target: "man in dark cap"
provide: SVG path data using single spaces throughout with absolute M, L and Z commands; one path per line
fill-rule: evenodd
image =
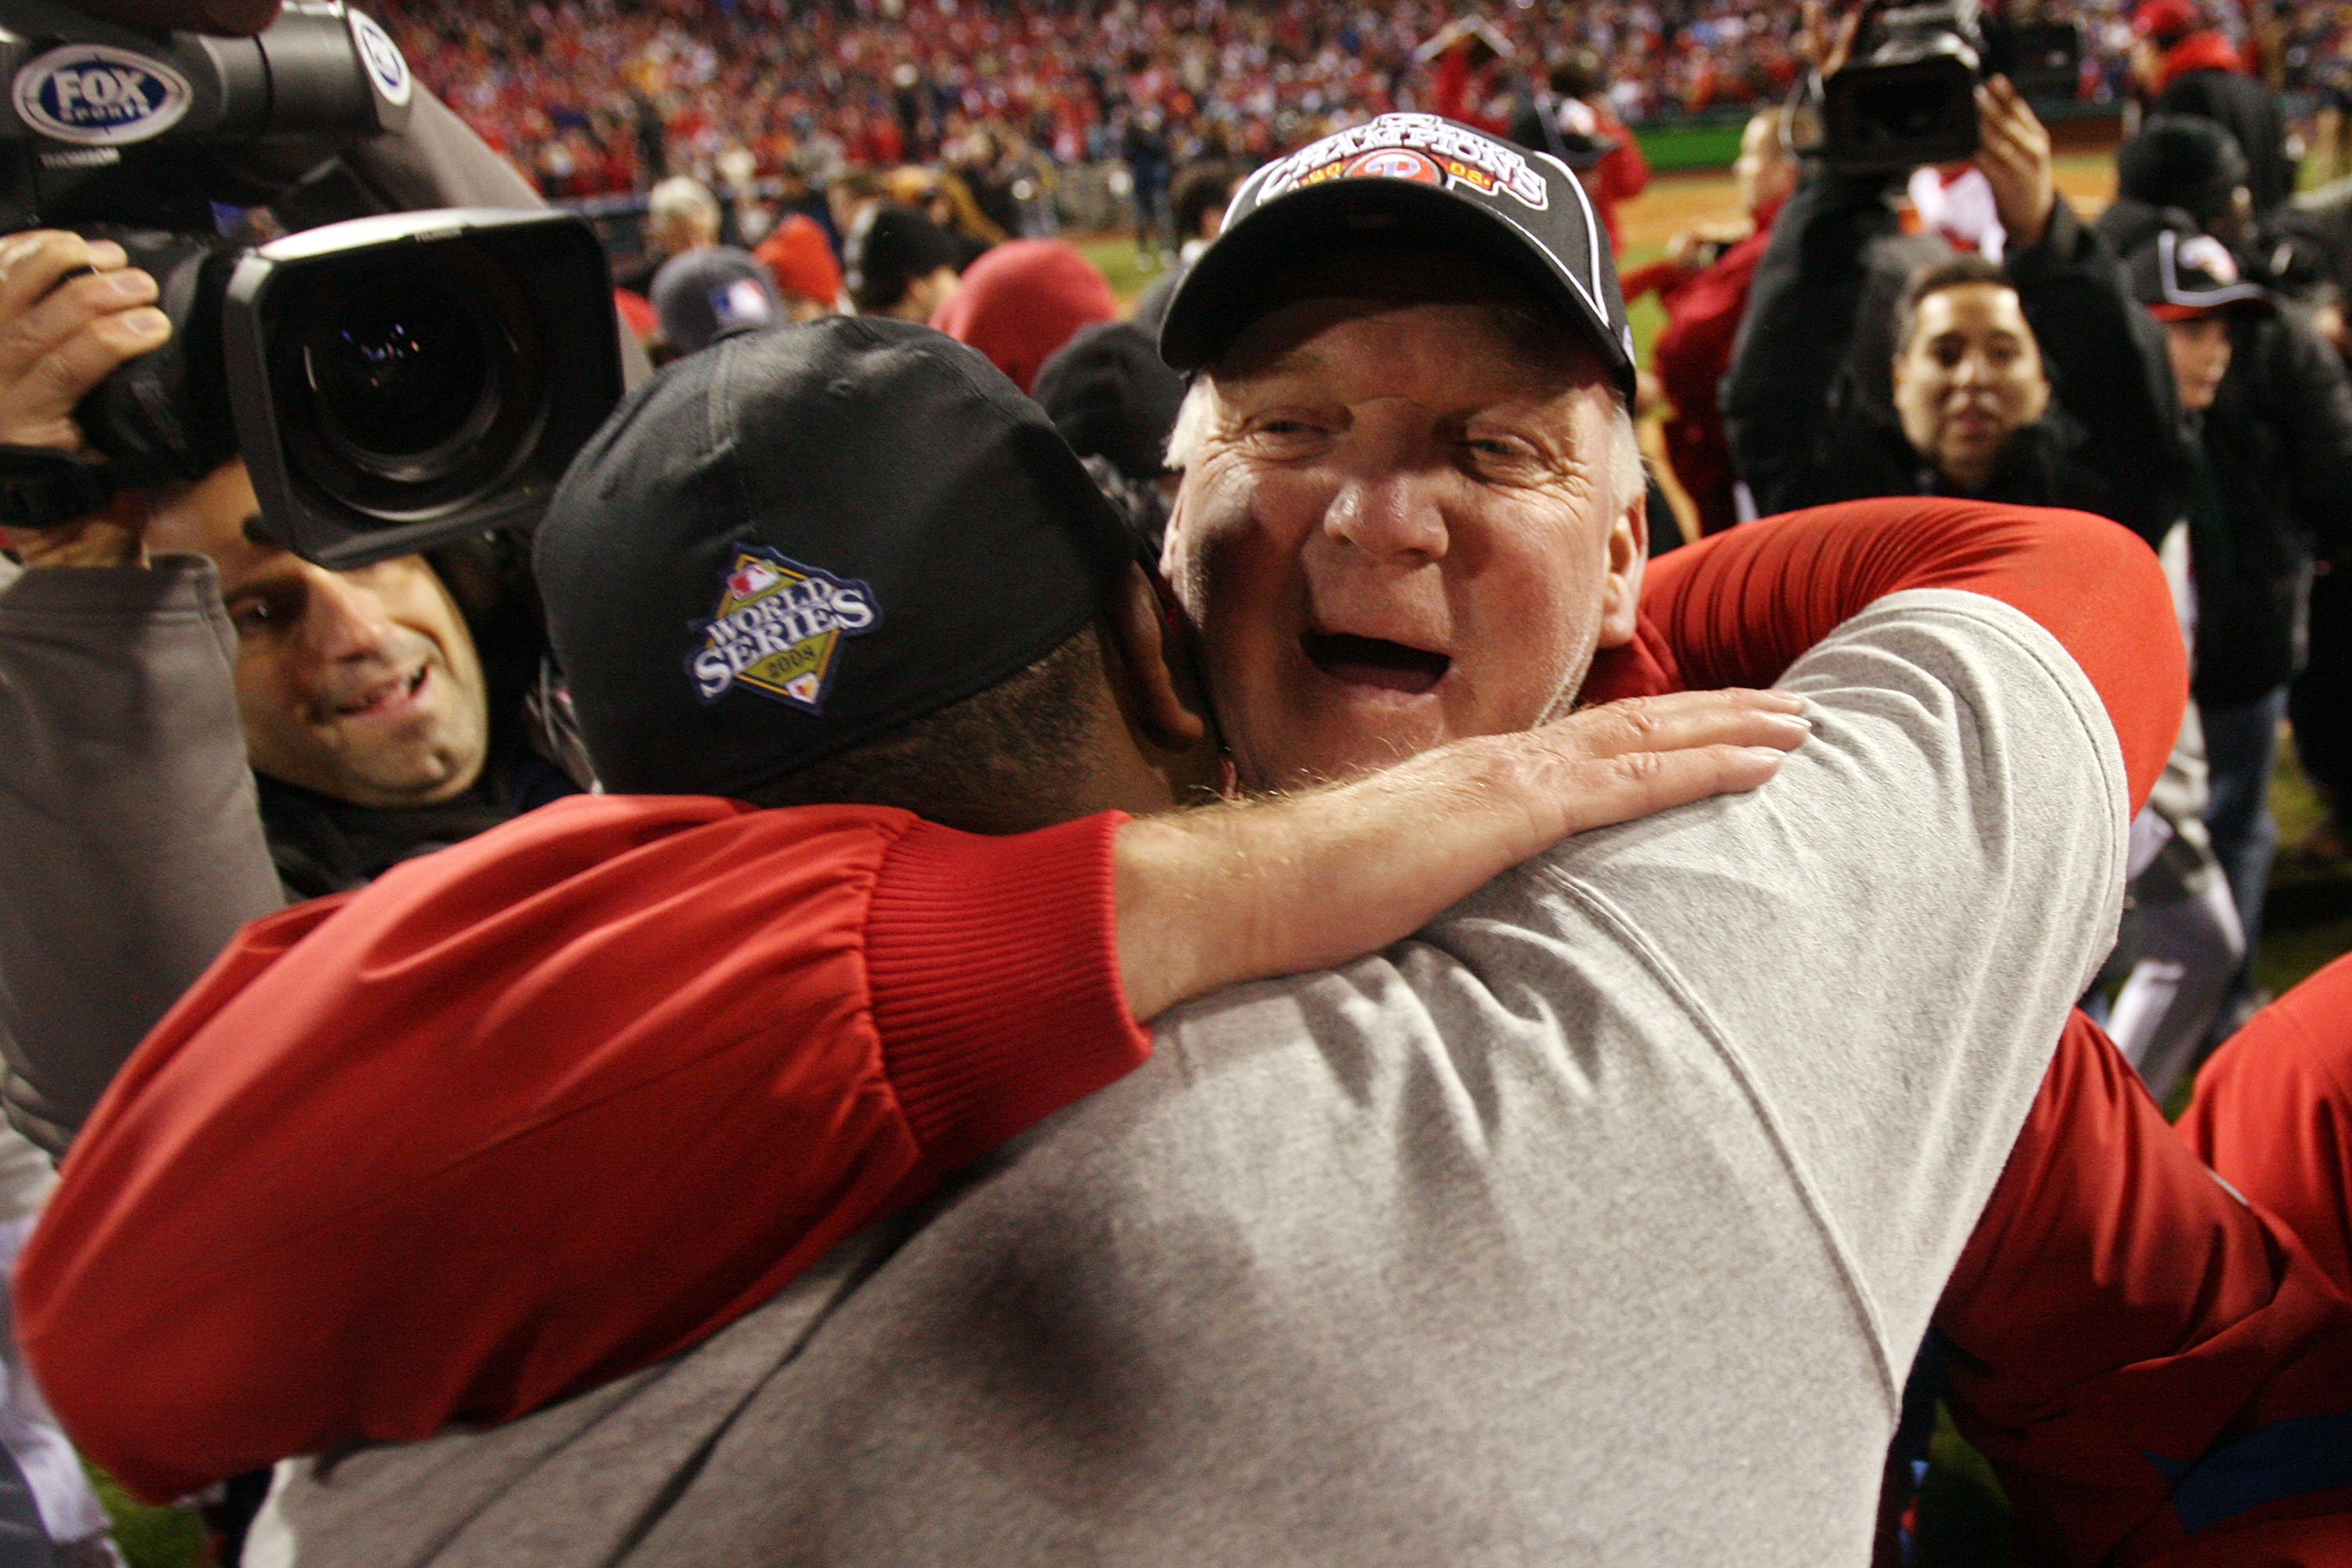
M 844 286 L 859 312 L 924 323 L 953 295 L 960 282 L 958 262 L 961 252 L 955 237 L 919 211 L 892 204 L 880 204 L 867 208 L 851 226 L 844 248 Z
M 784 318 L 783 310 L 767 269 L 756 258 L 740 248 L 712 244 L 672 257 L 656 274 L 649 290 L 663 342 L 672 356 L 698 352 L 723 335 L 762 329 Z
M 2352 385 L 2341 359 L 2304 310 L 2263 288 L 2262 257 L 2250 224 L 2245 164 L 2230 135 L 2210 121 L 2170 115 L 2155 118 L 2118 153 L 2119 196 L 2096 225 L 2114 246 L 2140 255 L 2143 289 L 2158 286 L 2158 261 L 2170 254 L 2178 278 L 2203 276 L 2206 292 L 2229 292 L 2232 309 L 2204 312 L 2206 326 L 2168 330 L 2227 334 L 2230 351 L 2201 420 L 2196 449 L 2201 482 L 2188 494 L 2199 608 L 2195 682 L 2211 781 L 2205 817 L 2243 926 L 2247 959 L 2213 1027 L 2218 1041 L 2261 1004 L 2252 972 L 2276 831 L 2266 800 L 2289 684 L 2305 659 L 2315 547 L 2332 557 L 2352 547 Z

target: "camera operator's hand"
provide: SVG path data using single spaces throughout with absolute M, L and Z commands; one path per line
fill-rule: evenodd
M 1832 23 L 1822 0 L 1807 0 L 1801 11 L 1801 19 L 1794 48 L 1824 79 L 1843 68 L 1850 58 L 1864 14 L 1860 6 L 1844 12 Z
M 2044 237 L 2056 197 L 2049 134 L 2010 79 L 1997 75 L 1977 88 L 1980 146 L 1975 160 L 1991 186 L 1997 210 L 2011 248 L 2032 248 Z
M 34 230 L 0 239 L 0 444 L 80 452 L 86 441 L 72 415 L 77 403 L 125 361 L 161 346 L 170 335 L 168 318 L 153 306 L 158 286 L 148 273 L 131 267 L 121 246 L 58 230 Z M 124 497 L 110 510 L 51 529 L 14 531 L 7 541 L 28 566 L 137 564 L 142 558 L 136 498 Z

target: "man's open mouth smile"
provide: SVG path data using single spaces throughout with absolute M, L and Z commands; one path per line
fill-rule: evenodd
M 364 717 L 387 717 L 404 712 L 415 704 L 431 672 L 430 664 L 420 667 L 414 674 L 380 681 L 331 705 L 330 714 L 332 719 L 344 720 Z
M 1339 680 L 1416 695 L 1431 691 L 1444 679 L 1453 662 L 1448 656 L 1381 638 L 1310 630 L 1301 635 L 1301 647 L 1307 658 L 1323 674 Z

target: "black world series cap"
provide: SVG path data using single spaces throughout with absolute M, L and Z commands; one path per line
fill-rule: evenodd
M 2275 312 L 2276 301 L 2268 289 L 2243 277 L 2231 250 L 2221 240 L 2201 232 L 2165 228 L 2126 259 L 2126 268 L 2136 299 L 2160 320 L 2180 321 L 2213 314 L 2266 315 Z
M 920 325 L 868 318 L 832 318 L 725 340 L 671 366 L 621 407 L 569 469 L 538 532 L 533 561 L 555 654 L 570 682 L 583 736 L 602 784 L 614 792 L 743 795 L 810 763 L 995 685 L 1058 647 L 1097 616 L 1104 586 L 1134 558 L 1121 522 L 1041 410 L 978 353 Z
M 1425 113 L 1389 113 L 1310 144 L 1258 170 L 1235 194 L 1221 232 L 1183 277 L 1161 328 L 1160 353 L 1170 366 L 1190 373 L 1212 363 L 1243 329 L 1284 299 L 1285 280 L 1353 247 L 1409 245 L 1477 254 L 1524 278 L 1595 345 L 1630 400 L 1634 388 L 1634 352 L 1606 231 L 1576 175 L 1556 157 L 1516 147 L 1468 126 Z

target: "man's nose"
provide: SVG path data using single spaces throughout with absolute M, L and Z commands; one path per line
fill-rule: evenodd
M 1409 557 L 1430 561 L 1444 557 L 1449 545 L 1449 533 L 1441 497 L 1448 474 L 1434 468 L 1400 463 L 1350 474 L 1342 481 L 1325 513 L 1323 531 L 1327 537 L 1381 558 Z
M 311 567 L 304 607 L 304 641 L 317 658 L 331 664 L 387 656 L 393 631 L 392 624 L 375 595 L 343 574 L 318 567 Z

